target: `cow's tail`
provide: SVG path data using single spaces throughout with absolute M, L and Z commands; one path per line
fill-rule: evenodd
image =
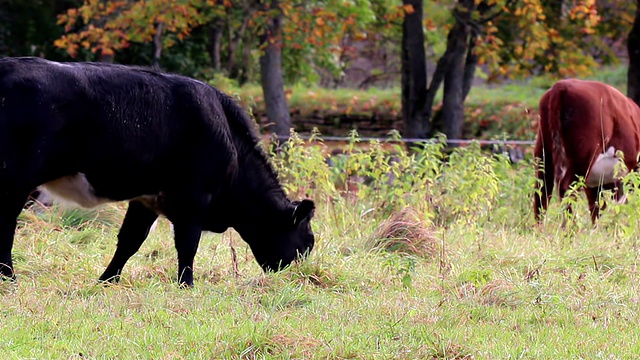
M 566 152 L 562 135 L 562 123 L 564 116 L 564 100 L 567 89 L 564 84 L 559 83 L 554 86 L 554 91 L 550 94 L 548 115 L 549 119 L 549 128 L 552 141 L 552 151 L 553 159 L 552 163 L 554 174 L 554 180 L 557 186 L 558 186 L 565 173 L 567 166 Z
M 549 200 L 552 196 L 554 184 L 558 182 L 563 175 L 563 170 L 565 166 L 566 156 L 561 134 L 561 123 L 563 107 L 563 100 L 566 89 L 561 85 L 557 84 L 544 94 L 540 101 L 539 109 L 540 113 L 539 126 L 536 144 L 534 151 L 534 157 L 536 161 L 536 175 L 537 179 L 536 186 L 536 190 L 534 194 L 534 213 L 537 221 L 541 221 L 541 212 L 547 209 Z

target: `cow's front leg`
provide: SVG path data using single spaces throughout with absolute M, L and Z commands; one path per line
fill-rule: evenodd
M 154 211 L 148 208 L 138 201 L 131 201 L 119 232 L 118 237 L 117 249 L 111 261 L 99 280 L 105 282 L 118 282 L 123 268 L 128 260 L 137 252 L 147 237 L 149 233 L 150 228 L 158 216 Z
M 178 281 L 181 287 L 193 287 L 193 265 L 200 239 L 202 230 L 202 226 L 193 221 L 182 220 L 174 223 L 175 244 L 178 257 Z
M 0 196 L 0 278 L 5 279 L 15 280 L 15 275 L 12 260 L 12 250 L 17 222 L 17 218 L 21 211 L 27 199 L 27 193 L 22 196 L 15 195 L 17 192 L 9 196 Z
M 16 222 L 16 218 L 12 218 L 2 213 L 0 220 L 0 277 L 4 280 L 8 279 L 15 280 L 15 275 L 13 269 L 12 256 L 12 250 L 15 233 Z

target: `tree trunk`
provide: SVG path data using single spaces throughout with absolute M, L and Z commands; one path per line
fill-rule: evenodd
M 458 5 L 454 11 L 456 21 L 448 36 L 447 43 L 447 47 L 451 49 L 452 56 L 445 73 L 444 80 L 443 106 L 442 111 L 443 131 L 448 139 L 461 139 L 464 121 L 464 87 L 466 56 L 467 54 L 470 31 L 471 14 L 475 9 L 474 0 L 459 0 Z
M 223 31 L 224 19 L 220 16 L 215 16 L 215 18 L 213 19 L 209 28 L 209 45 L 208 49 L 210 57 L 211 63 L 212 68 L 218 73 L 221 69 L 221 46 Z M 224 0 L 218 0 L 215 2 L 215 6 L 220 7 L 224 10 Z
M 158 68 L 160 67 L 160 61 L 163 48 L 162 40 L 162 36 L 164 25 L 162 22 L 158 22 L 156 26 L 156 32 L 153 38 L 153 47 L 154 49 L 152 62 L 152 66 Z
M 627 78 L 627 95 L 638 104 L 640 105 L 640 0 L 637 0 L 635 19 L 631 30 L 628 37 L 627 46 L 629 60 L 629 64 Z
M 251 51 L 254 47 L 254 43 L 250 40 L 246 39 L 243 42 L 243 51 L 242 49 L 243 56 L 243 60 L 240 68 L 240 72 L 238 78 L 238 82 L 239 86 L 243 86 L 250 81 L 252 72 L 251 55 Z
M 438 61 L 433 75 L 427 91 L 425 105 L 425 116 L 427 119 L 431 119 L 430 126 L 431 135 L 442 130 L 441 111 L 437 112 L 432 116 L 433 108 L 435 97 L 444 79 L 445 74 L 453 55 L 453 48 L 447 47 L 444 54 Z
M 240 44 L 244 36 L 244 32 L 245 32 L 248 26 L 250 18 L 252 17 L 252 13 L 246 13 L 243 23 L 238 31 L 234 35 L 233 28 L 230 21 L 228 26 L 229 36 L 229 41 L 227 71 L 227 75 L 233 78 L 237 74 L 237 69 L 235 63 L 235 56 L 236 50 Z
M 442 84 L 445 80 L 445 76 L 450 73 L 450 68 L 455 58 L 460 56 L 461 50 L 457 48 L 457 43 L 453 40 L 458 35 L 454 34 L 459 31 L 459 27 L 454 26 L 449 32 L 445 52 L 438 61 L 433 75 L 427 91 L 426 104 L 426 116 L 432 120 L 431 125 L 431 130 L 433 133 L 438 132 L 444 132 L 443 115 L 443 107 L 432 116 L 432 111 L 436 95 Z M 473 53 L 476 38 L 471 36 L 467 53 L 464 69 L 462 96 L 464 101 L 470 90 L 478 59 Z
M 402 68 L 401 83 L 403 117 L 405 125 L 406 136 L 412 138 L 426 138 L 430 131 L 430 122 L 425 110 L 427 89 L 426 60 L 424 44 L 423 19 L 423 0 L 403 0 L 403 6 L 411 5 L 414 11 L 406 14 L 403 22 L 402 35 L 401 64 Z
M 472 29 L 468 44 L 465 64 L 463 84 L 463 102 L 465 101 L 468 95 L 473 84 L 473 80 L 475 75 L 476 68 L 478 63 L 478 57 L 475 53 L 476 42 L 479 35 L 477 31 Z
M 281 138 L 288 138 L 291 125 L 290 116 L 284 89 L 284 84 L 282 68 L 281 40 L 282 20 L 282 15 L 279 10 L 276 15 L 269 19 L 260 37 L 260 42 L 264 52 L 260 59 L 261 82 L 266 108 L 266 114 L 269 122 L 275 125 L 275 132 Z M 263 1 L 262 6 L 266 9 L 279 9 L 279 0 L 271 0 L 268 6 Z
M 223 31 L 223 26 L 221 18 L 216 18 L 212 23 L 210 30 L 210 39 L 209 50 L 211 61 L 211 65 L 216 72 L 219 72 L 221 69 L 221 46 Z

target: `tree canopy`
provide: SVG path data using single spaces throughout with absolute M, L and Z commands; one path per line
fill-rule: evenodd
M 33 55 L 56 59 L 95 60 L 159 66 L 172 71 L 203 78 L 221 74 L 240 83 L 260 81 L 260 60 L 269 44 L 260 41 L 275 13 L 282 18 L 281 34 L 278 38 L 284 82 L 290 84 L 301 82 L 329 87 L 398 86 L 401 76 L 403 29 L 406 19 L 417 11 L 421 13 L 417 30 L 422 28 L 427 80 L 424 87 L 427 92 L 425 114 L 430 122 L 433 95 L 447 79 L 463 87 L 462 102 L 470 86 L 469 77 L 481 77 L 490 82 L 541 75 L 555 77 L 586 76 L 600 65 L 619 63 L 625 52 L 625 45 L 635 17 L 636 3 L 624 0 L 597 1 L 593 0 L 433 0 L 429 1 L 371 0 L 280 0 L 275 7 L 262 0 L 5 0 L 0 8 L 0 55 Z M 466 79 L 458 79 L 450 68 L 465 65 Z
M 212 65 L 212 54 L 206 51 L 212 40 L 210 30 L 216 23 L 221 24 L 221 71 L 232 77 L 238 77 L 243 71 L 252 74 L 248 81 L 256 81 L 259 54 L 258 33 L 268 14 L 261 10 L 257 0 L 5 0 L 0 9 L 0 51 L 6 55 L 43 55 L 48 57 L 96 60 L 102 55 L 114 55 L 117 62 L 151 62 L 155 37 L 166 52 L 159 64 L 172 63 L 171 58 L 190 46 L 206 49 L 196 68 L 204 69 Z M 479 32 L 476 49 L 482 72 L 490 81 L 548 73 L 563 76 L 578 76 L 589 72 L 597 64 L 616 63 L 634 19 L 635 4 L 629 1 L 615 0 L 597 3 L 593 0 L 476 0 L 477 6 L 472 15 L 474 26 Z M 389 58 L 399 58 L 403 17 L 413 10 L 401 1 L 365 0 L 332 0 L 314 1 L 284 0 L 279 2 L 283 13 L 283 57 L 286 82 L 302 81 L 317 82 L 323 79 L 332 86 L 355 85 L 345 83 L 344 71 L 374 47 Z M 456 0 L 424 1 L 425 46 L 430 60 L 435 61 L 445 52 L 447 34 L 455 22 L 453 11 Z M 171 53 L 172 46 L 179 49 Z

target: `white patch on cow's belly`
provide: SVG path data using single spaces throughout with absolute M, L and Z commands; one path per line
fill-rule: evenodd
M 616 150 L 612 147 L 609 147 L 605 153 L 599 154 L 590 169 L 587 177 L 584 183 L 589 187 L 595 187 L 599 185 L 614 183 L 614 181 L 622 177 L 627 174 L 621 167 L 619 175 L 614 177 L 616 170 L 616 165 L 622 161 L 615 155 Z
M 85 208 L 92 208 L 105 203 L 112 201 L 112 200 L 104 198 L 100 198 L 95 195 L 94 190 L 84 174 L 78 173 L 79 174 L 66 176 L 41 185 L 41 186 L 57 200 L 63 202 L 71 202 Z

